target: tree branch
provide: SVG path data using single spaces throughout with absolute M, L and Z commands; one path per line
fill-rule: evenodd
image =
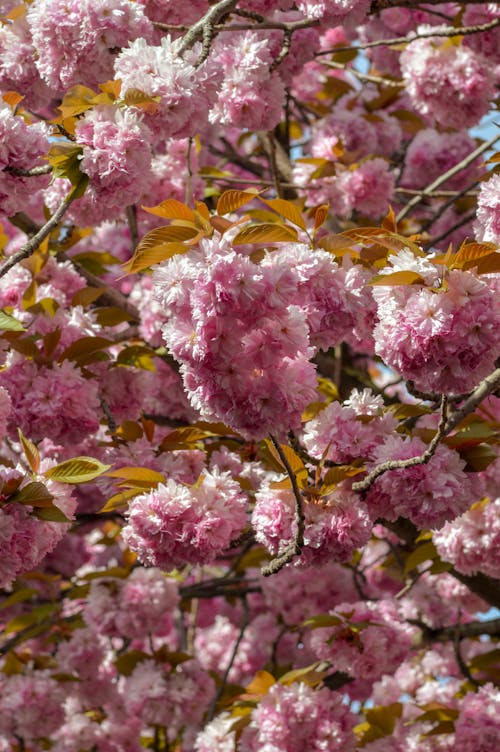
M 6 261 L 0 269 L 0 278 L 4 276 L 7 272 L 21 261 L 31 256 L 37 249 L 45 239 L 56 227 L 64 215 L 74 199 L 74 188 L 65 198 L 49 220 L 22 246 L 20 250 Z
M 496 135 L 473 150 L 469 155 L 436 179 L 423 190 L 420 195 L 413 198 L 408 203 L 398 214 L 396 220 L 398 222 L 405 218 L 412 208 L 419 204 L 423 198 L 428 196 L 450 178 L 467 167 L 478 157 L 494 145 L 500 136 Z
M 316 57 L 343 52 L 347 52 L 359 50 L 364 50 L 384 46 L 398 45 L 412 42 L 418 39 L 437 37 L 451 37 L 479 33 L 488 31 L 500 25 L 500 17 L 489 22 L 479 25 L 472 26 L 452 27 L 435 27 L 431 30 L 407 35 L 407 36 L 376 40 L 351 46 L 340 46 L 320 51 L 314 54 Z
M 295 537 L 283 553 L 274 559 L 261 570 L 264 576 L 269 576 L 278 572 L 288 563 L 301 554 L 302 549 L 304 545 L 304 532 L 305 520 L 302 502 L 302 496 L 295 475 L 281 446 L 274 436 L 270 433 L 270 438 L 291 481 L 295 502 L 295 522 L 297 527 Z
M 441 440 L 446 435 L 445 431 L 447 415 L 447 398 L 444 394 L 441 399 L 441 416 L 438 428 L 428 447 L 421 455 L 402 460 L 389 460 L 376 466 L 362 481 L 357 482 L 352 485 L 352 490 L 359 492 L 365 493 L 380 476 L 391 470 L 403 469 L 414 466 L 428 463 L 434 455 Z

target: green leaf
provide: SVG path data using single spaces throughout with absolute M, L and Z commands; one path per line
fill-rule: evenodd
M 127 506 L 129 501 L 141 493 L 143 489 L 134 488 L 121 491 L 109 498 L 103 507 L 99 511 L 99 513 L 105 513 L 112 512 Z
M 410 553 L 405 562 L 404 573 L 407 574 L 424 562 L 429 560 L 432 561 L 439 558 L 435 545 L 432 541 L 426 541 L 415 549 L 412 553 Z
M 77 360 L 82 356 L 86 356 L 97 351 L 105 349 L 114 344 L 112 340 L 99 336 L 85 336 L 75 341 L 61 353 L 58 359 L 58 363 L 67 360 Z
M 25 601 L 31 599 L 32 596 L 38 595 L 38 590 L 31 588 L 21 588 L 3 600 L 0 604 L 0 609 L 8 608 L 14 605 Z
M 143 661 L 152 659 L 146 652 L 139 650 L 130 650 L 120 655 L 114 662 L 115 667 L 119 673 L 126 676 L 130 676 L 138 664 Z
M 53 504 L 42 508 L 36 508 L 33 513 L 36 518 L 45 521 L 58 522 L 63 523 L 67 523 L 71 521 L 58 507 Z
M 37 448 L 35 444 L 30 440 L 25 437 L 21 429 L 18 426 L 18 432 L 19 436 L 24 452 L 25 456 L 30 468 L 33 473 L 37 473 L 39 469 L 40 463 L 40 456 Z
M 0 312 L 0 330 L 7 331 L 26 331 L 22 324 L 19 321 L 9 314 L 2 310 Z
M 92 480 L 101 475 L 111 467 L 102 463 L 98 460 L 91 457 L 83 456 L 79 456 L 61 463 L 51 468 L 44 473 L 44 477 L 49 478 L 60 483 L 77 484 L 84 483 Z
M 17 490 L 15 494 L 8 501 L 35 507 L 42 507 L 51 506 L 54 497 L 48 490 L 44 484 L 38 481 L 34 481 L 29 483 L 25 486 Z

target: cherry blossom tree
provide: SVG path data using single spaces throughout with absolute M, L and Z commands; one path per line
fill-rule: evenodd
M 500 174 L 496 115 L 500 74 L 500 3 L 392 0 L 33 0 L 0 2 L 0 589 L 0 752 L 140 752 L 320 752 L 496 752 L 500 747 L 500 491 Z

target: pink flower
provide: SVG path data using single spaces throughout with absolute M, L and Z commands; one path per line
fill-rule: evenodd
M 302 752 L 306 749 L 315 752 L 327 749 L 331 752 L 352 752 L 356 746 L 353 731 L 356 719 L 347 706 L 343 703 L 341 694 L 332 692 L 326 688 L 315 690 L 302 683 L 294 683 L 286 687 L 276 682 L 262 698 L 260 703 L 252 712 L 250 724 L 244 731 L 241 740 L 241 752 L 260 752 L 264 749 L 268 752 Z
M 215 96 L 215 82 L 205 63 L 195 68 L 196 57 L 189 53 L 182 58 L 178 53 L 179 44 L 169 38 L 162 37 L 161 46 L 148 45 L 144 39 L 138 39 L 132 43 L 118 55 L 115 65 L 115 76 L 122 80 L 122 93 L 126 94 L 128 89 L 137 89 L 153 97 L 161 97 L 158 107 L 144 114 L 144 121 L 156 136 L 161 139 L 190 137 L 203 128 L 208 118 L 208 110 Z
M 497 309 L 495 295 L 491 285 L 471 272 L 454 269 L 446 276 L 447 290 L 439 291 L 421 285 L 378 287 L 374 288 L 373 294 L 378 304 L 379 323 L 375 328 L 376 352 L 405 378 L 414 380 L 418 388 L 427 391 L 461 393 L 472 388 L 492 370 L 500 349 L 500 313 Z
M 171 480 L 152 491 L 134 498 L 129 507 L 128 523 L 123 529 L 123 538 L 133 551 L 137 552 L 140 560 L 147 565 L 169 570 L 187 563 L 204 563 L 214 559 L 240 534 L 246 523 L 246 502 L 238 484 L 228 474 L 215 471 L 202 475 L 199 484 L 193 487 L 186 486 Z
M 50 179 L 48 175 L 44 175 L 33 177 L 21 177 L 6 171 L 6 167 L 27 170 L 41 165 L 41 157 L 47 154 L 49 147 L 47 127 L 42 123 L 28 124 L 24 118 L 13 114 L 11 108 L 1 102 L 0 107 L 0 211 L 8 215 L 12 214 L 25 208 L 26 201 L 35 193 L 47 186 Z
M 465 695 L 455 727 L 456 739 L 460 741 L 461 752 L 496 752 L 500 743 L 500 728 L 498 722 L 498 715 L 500 711 L 500 692 L 491 684 L 486 684 L 478 689 L 477 693 L 469 692 Z
M 356 495 L 339 485 L 333 493 L 318 500 L 304 503 L 305 522 L 304 543 L 301 555 L 293 560 L 296 566 L 311 566 L 333 561 L 341 562 L 349 560 L 356 549 L 366 544 L 370 536 L 372 526 L 365 506 Z M 295 502 L 292 491 L 284 490 L 263 489 L 256 494 L 256 502 L 252 516 L 252 524 L 256 533 L 256 539 L 265 545 L 273 556 L 283 553 L 290 544 L 296 532 L 294 513 Z
M 32 740 L 50 736 L 58 727 L 64 718 L 63 703 L 65 694 L 62 684 L 39 672 L 24 675 L 20 674 L 8 675 L 2 674 L 0 681 L 0 732 L 10 736 Z
M 451 123 L 457 128 L 464 128 L 474 125 L 488 111 L 490 101 L 494 94 L 494 82 L 491 70 L 480 55 L 476 54 L 471 48 L 435 37 L 412 41 L 402 53 L 400 58 L 403 75 L 409 95 L 416 110 L 444 127 Z M 428 27 L 419 27 L 426 31 Z
M 308 638 L 308 644 L 319 659 L 331 661 L 336 670 L 345 672 L 353 677 L 363 677 L 371 681 L 378 679 L 385 673 L 392 673 L 409 655 L 416 630 L 403 620 L 396 605 L 391 600 L 382 600 L 375 602 L 361 602 L 340 604 L 331 614 L 339 617 L 339 626 L 311 629 Z M 360 627 L 355 626 L 361 621 Z
M 151 134 L 134 112 L 113 107 L 101 105 L 86 112 L 76 125 L 75 134 L 77 142 L 83 146 L 83 157 L 80 164 L 81 170 L 89 176 L 90 182 L 84 198 L 109 213 L 136 202 L 148 188 L 151 178 L 151 149 L 150 144 Z
M 147 635 L 166 635 L 172 630 L 174 613 L 179 601 L 177 584 L 163 575 L 155 568 L 137 568 L 124 580 L 94 580 L 91 584 L 91 588 L 84 611 L 84 620 L 100 634 L 123 636 L 133 639 L 140 639 Z
M 407 517 L 419 527 L 437 529 L 443 526 L 446 521 L 453 519 L 467 509 L 471 501 L 471 487 L 469 478 L 462 468 L 466 465 L 455 451 L 441 444 L 428 463 L 388 471 L 378 478 L 368 492 L 366 502 L 373 518 L 381 516 L 393 521 L 399 516 Z M 405 459 L 422 455 L 427 446 L 418 438 L 405 439 L 397 434 L 385 439 L 384 443 L 373 452 L 373 466 L 392 460 Z
M 444 560 L 452 563 L 456 569 L 464 574 L 471 575 L 481 572 L 492 577 L 497 577 L 500 561 L 500 497 L 490 502 L 485 501 L 479 502 L 461 516 L 445 525 L 440 531 L 434 534 L 433 539 L 440 555 Z
M 500 244 L 500 175 L 494 174 L 489 180 L 481 184 L 478 200 L 477 218 L 474 227 L 475 233 L 477 240 L 491 242 Z
M 113 77 L 113 64 L 117 50 L 138 37 L 149 37 L 153 31 L 153 27 L 145 15 L 140 4 L 124 0 L 35 0 L 29 7 L 27 16 L 36 52 L 36 63 L 41 76 L 48 85 L 58 93 L 76 84 L 82 84 L 94 88 Z

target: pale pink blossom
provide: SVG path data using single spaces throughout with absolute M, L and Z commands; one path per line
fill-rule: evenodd
M 238 484 L 227 474 L 214 471 L 201 476 L 199 484 L 192 487 L 168 480 L 166 484 L 159 484 L 158 488 L 133 499 L 128 511 L 128 523 L 123 529 L 122 536 L 131 549 L 137 552 L 140 561 L 148 566 L 157 566 L 169 571 L 186 563 L 204 563 L 214 559 L 241 533 L 246 523 L 246 500 Z
M 316 752 L 327 749 L 331 752 L 352 752 L 356 746 L 353 731 L 356 720 L 347 705 L 343 704 L 341 693 L 331 693 L 327 688 L 315 690 L 303 683 L 296 683 L 284 686 L 276 682 L 262 698 L 259 704 L 252 712 L 250 724 L 244 731 L 241 740 L 241 752 L 302 752 L 306 749 Z
M 477 240 L 491 242 L 500 244 L 500 175 L 494 174 L 489 180 L 481 184 L 478 200 L 478 207 L 476 221 L 474 225 L 474 229 Z

